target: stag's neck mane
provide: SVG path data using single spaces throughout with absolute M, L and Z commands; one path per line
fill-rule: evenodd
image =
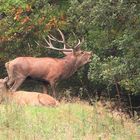
M 63 72 L 62 79 L 64 79 L 70 77 L 75 71 L 76 73 L 77 67 L 76 65 L 77 59 L 73 54 L 68 54 L 70 55 L 66 55 L 62 60 L 63 66 L 63 70 L 62 74 Z

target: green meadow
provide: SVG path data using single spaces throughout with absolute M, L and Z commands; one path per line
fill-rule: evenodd
M 0 139 L 3 140 L 140 140 L 140 127 L 126 116 L 122 114 L 121 115 L 116 111 L 111 112 L 101 105 L 100 103 L 96 103 L 92 106 L 84 102 L 78 102 L 76 103 L 63 103 L 58 107 L 53 108 L 51 107 L 41 107 L 23 106 L 19 106 L 15 104 L 4 104 L 0 105 Z

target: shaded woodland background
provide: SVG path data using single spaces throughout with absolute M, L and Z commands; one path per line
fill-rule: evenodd
M 77 39 L 84 37 L 85 41 L 83 45 L 81 46 L 83 50 L 88 50 L 93 52 L 92 62 L 88 65 L 82 68 L 69 79 L 60 83 L 58 90 L 64 91 L 67 94 L 82 96 L 85 98 L 98 94 L 102 94 L 112 96 L 116 95 L 119 96 L 122 94 L 137 95 L 140 93 L 140 0 L 27 0 L 23 1 L 19 0 L 0 0 L 0 78 L 4 77 L 7 75 L 4 64 L 8 61 L 20 56 L 24 56 L 45 57 L 49 56 L 54 57 L 63 57 L 61 53 L 44 48 L 46 47 L 39 46 L 34 42 L 37 41 L 45 45 L 43 38 L 45 36 L 50 32 L 59 38 L 58 34 L 55 29 L 59 28 L 64 32 L 67 42 L 72 45 L 75 44 Z M 40 84 L 32 82 L 33 83 L 27 81 L 23 87 L 24 89 L 31 90 L 40 90 Z M 61 45 L 56 43 L 54 47 L 61 47 Z

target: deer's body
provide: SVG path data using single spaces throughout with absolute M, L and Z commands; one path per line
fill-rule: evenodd
M 76 58 L 70 55 L 69 55 L 65 57 L 60 59 L 54 58 L 48 58 L 50 57 L 43 58 L 25 57 L 19 57 L 13 60 L 6 63 L 6 68 L 9 69 L 9 75 L 15 74 L 13 76 L 17 77 L 15 76 L 18 74 L 19 74 L 25 78 L 29 76 L 33 78 L 39 78 L 47 81 L 51 81 L 53 76 L 53 81 L 54 79 L 56 80 L 61 77 L 63 79 L 70 77 L 77 69 L 77 67 L 75 67 L 76 63 Z
M 58 101 L 57 101 L 52 97 L 49 95 L 41 93 L 36 92 L 20 91 L 15 91 L 17 92 L 9 93 L 11 92 L 7 93 L 6 98 L 7 96 L 9 100 L 16 103 L 20 105 L 24 105 L 39 106 L 56 106 L 58 105 Z
M 44 94 L 36 92 L 20 91 L 12 92 L 8 91 L 5 83 L 4 79 L 0 79 L 0 93 L 1 101 L 4 100 L 8 100 L 9 102 L 13 102 L 18 104 L 20 105 L 24 105 L 39 106 L 57 106 L 59 104 L 57 100 L 56 100 L 52 97 L 46 94 Z
M 60 30 L 59 31 L 63 39 L 62 41 L 58 40 L 51 35 L 52 36 L 48 36 L 49 38 L 49 42 L 46 40 L 45 40 L 50 47 L 49 48 L 61 51 L 65 54 L 65 57 L 61 58 L 53 58 L 47 57 L 43 58 L 25 57 L 19 57 L 5 64 L 8 74 L 9 80 L 7 84 L 10 86 L 12 85 L 11 89 L 12 91 L 16 91 L 18 88 L 27 77 L 30 77 L 34 79 L 40 79 L 42 80 L 44 84 L 45 90 L 47 93 L 47 88 L 48 84 L 50 84 L 53 92 L 54 97 L 55 95 L 55 87 L 58 81 L 62 80 L 60 79 L 65 79 L 69 77 L 79 68 L 89 62 L 90 62 L 91 54 L 91 52 L 83 51 L 82 51 L 78 48 L 80 45 L 80 39 L 79 42 L 76 46 L 75 49 L 67 49 L 66 46 L 67 45 L 65 42 L 64 36 Z M 62 49 L 54 48 L 51 42 L 51 40 L 57 41 L 62 43 L 64 44 L 64 48 Z

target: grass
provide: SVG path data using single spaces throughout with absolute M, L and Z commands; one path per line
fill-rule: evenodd
M 54 108 L 36 107 L 26 106 L 22 107 L 14 104 L 6 105 L 7 104 L 0 105 L 0 139 L 5 140 L 140 140 L 140 127 L 131 120 L 125 117 L 124 115 L 120 116 L 114 112 L 110 112 L 106 109 L 99 103 L 97 103 L 91 106 L 86 103 L 63 103 L 58 107 Z

